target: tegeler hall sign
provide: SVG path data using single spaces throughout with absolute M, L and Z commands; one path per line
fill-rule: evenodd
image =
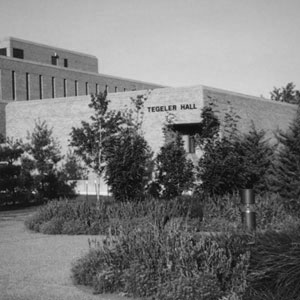
M 158 106 L 151 106 L 147 107 L 149 113 L 150 112 L 166 112 L 170 111 L 185 110 L 192 110 L 197 109 L 196 105 L 194 104 L 179 104 L 181 105 L 176 105 Z

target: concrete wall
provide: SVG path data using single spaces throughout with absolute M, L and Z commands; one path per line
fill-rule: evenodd
M 161 86 L 159 85 L 105 75 L 101 74 L 91 73 L 53 66 L 40 64 L 12 58 L 0 56 L 0 65 L 1 77 L 0 86 L 2 97 L 0 100 L 15 100 L 19 101 L 40 99 L 40 89 L 42 89 L 42 99 L 52 98 L 52 77 L 55 77 L 55 98 L 64 97 L 65 93 L 67 97 L 75 96 L 75 86 L 77 81 L 78 89 L 78 96 L 84 95 L 91 93 L 96 93 L 96 87 L 100 91 L 104 91 L 106 87 L 113 93 L 116 89 L 120 92 L 134 90 L 153 89 Z M 12 72 L 15 71 L 15 99 L 13 99 L 13 95 Z M 29 99 L 27 99 L 27 85 L 29 88 Z M 42 76 L 42 85 L 40 86 L 39 76 Z M 26 84 L 26 76 L 29 76 L 29 82 Z M 64 80 L 66 80 L 66 92 L 64 89 Z M 88 93 L 87 92 L 86 85 L 88 85 Z

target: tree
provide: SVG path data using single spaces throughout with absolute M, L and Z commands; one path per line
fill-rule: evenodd
M 91 102 L 88 106 L 93 109 L 94 113 L 91 117 L 91 123 L 83 121 L 81 123 L 81 127 L 77 128 L 73 127 L 71 133 L 71 137 L 70 146 L 74 147 L 74 153 L 81 157 L 88 167 L 89 167 L 100 177 L 104 169 L 104 163 L 106 159 L 107 150 L 114 136 L 120 132 L 121 128 L 127 125 L 127 121 L 124 116 L 120 111 L 108 110 L 109 101 L 107 98 L 107 93 L 105 92 L 97 95 L 92 95 Z
M 265 137 L 266 134 L 264 130 L 257 130 L 253 121 L 249 132 L 241 137 L 239 142 L 236 146 L 238 153 L 243 159 L 243 170 L 242 177 L 241 188 L 252 188 L 258 193 L 267 192 L 267 179 L 268 173 L 272 165 L 272 161 L 274 158 L 274 147 L 271 146 L 269 142 Z
M 151 172 L 151 161 L 152 153 L 145 139 L 136 132 L 128 128 L 126 128 L 121 130 L 120 134 L 116 137 L 109 147 L 110 153 L 107 157 L 105 174 L 105 178 L 115 199 L 119 201 L 134 201 L 141 200 L 144 198 L 146 186 L 150 178 Z
M 278 131 L 276 135 L 279 143 L 278 149 L 275 162 L 270 172 L 269 185 L 271 191 L 276 192 L 285 200 L 285 204 L 290 208 L 299 210 L 300 206 L 299 198 L 300 196 L 300 106 L 298 106 L 296 117 L 290 125 L 287 131 Z
M 218 130 L 218 123 L 216 123 L 215 129 L 210 136 L 199 134 L 200 145 L 204 153 L 198 163 L 198 178 L 201 183 L 197 190 L 209 195 L 223 195 L 227 193 L 232 193 L 240 189 L 247 188 L 254 188 L 256 191 L 261 192 L 266 190 L 266 176 L 271 164 L 272 149 L 265 138 L 265 132 L 262 130 L 257 131 L 253 122 L 249 133 L 242 135 L 237 128 L 239 117 L 231 108 L 224 116 L 224 125 L 222 137 Z M 203 116 L 200 128 L 209 122 L 205 119 L 211 119 L 213 115 L 204 113 L 208 110 L 204 108 L 202 116 Z
M 107 93 L 101 93 L 92 97 L 90 107 L 94 109 L 94 113 L 91 117 L 91 122 L 82 122 L 81 128 L 72 128 L 70 145 L 75 148 L 75 153 L 81 157 L 86 164 L 96 172 L 100 177 L 104 172 L 104 177 L 112 192 L 116 200 L 123 201 L 141 199 L 149 175 L 148 171 L 152 154 L 148 145 L 142 135 L 141 128 L 143 117 L 143 105 L 147 98 L 145 95 L 140 95 L 135 99 L 132 98 L 133 109 L 129 109 L 122 111 L 108 110 L 109 101 L 107 98 Z
M 154 183 L 151 185 L 155 185 L 158 187 L 160 194 L 162 198 L 171 199 L 180 195 L 185 191 L 192 189 L 194 185 L 194 166 L 191 160 L 187 159 L 186 154 L 184 147 L 184 143 L 179 133 L 173 133 L 173 138 L 171 141 L 167 142 L 167 144 L 161 147 L 160 151 L 157 156 L 155 161 L 156 165 L 156 177 Z M 172 136 L 170 133 L 169 136 Z
M 80 159 L 74 152 L 70 151 L 69 151 L 66 156 L 65 162 L 64 162 L 63 166 L 63 170 L 69 180 L 78 180 L 87 179 L 87 170 Z
M 23 145 L 21 141 L 15 141 L 9 138 L 5 139 L 2 136 L 0 144 L 0 190 L 2 202 L 12 202 L 13 204 L 16 202 L 28 202 L 30 197 L 30 191 L 33 182 L 30 174 L 20 163 L 23 152 L 24 154 Z M 5 197 L 6 201 L 3 201 Z
M 196 142 L 203 152 L 202 157 L 198 160 L 197 174 L 200 184 L 197 188 L 198 192 L 204 193 L 210 195 L 223 195 L 237 189 L 239 180 L 238 176 L 241 172 L 242 166 L 242 161 L 236 151 L 236 143 L 238 136 L 237 123 L 239 118 L 231 107 L 225 115 L 223 124 L 222 135 L 221 137 L 220 120 L 216 115 L 213 101 L 208 106 L 204 107 L 201 114 L 202 120 L 200 126 L 200 131 L 197 136 Z M 207 130 L 202 130 L 207 128 L 207 124 L 211 124 L 209 134 L 206 134 Z
M 273 91 L 269 94 L 271 94 L 271 100 L 282 102 L 286 102 L 292 104 L 299 104 L 300 102 L 300 91 L 295 89 L 295 86 L 293 82 L 291 82 L 287 84 L 286 87 L 278 88 L 274 87 Z
M 35 124 L 35 127 L 32 133 L 28 133 L 28 138 L 29 142 L 26 147 L 27 156 L 24 157 L 23 162 L 31 171 L 33 175 L 35 184 L 35 188 L 40 199 L 52 199 L 57 198 L 60 196 L 74 196 L 74 184 L 68 184 L 68 179 L 65 172 L 58 165 L 62 163 L 63 157 L 60 151 L 60 146 L 56 139 L 52 135 L 53 130 L 49 128 L 45 121 L 41 122 L 39 119 Z
M 243 166 L 243 161 L 236 151 L 236 143 L 225 137 L 213 140 L 208 140 L 204 147 L 204 155 L 199 159 L 197 176 L 201 183 L 198 190 L 209 195 L 223 195 L 227 193 L 232 193 L 238 189 L 240 185 Z

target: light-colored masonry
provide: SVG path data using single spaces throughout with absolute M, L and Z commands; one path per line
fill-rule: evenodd
M 268 100 L 230 92 L 202 86 L 195 87 L 173 88 L 163 88 L 150 91 L 136 91 L 108 94 L 109 104 L 110 109 L 116 110 L 133 108 L 131 98 L 135 98 L 139 95 L 146 95 L 147 99 L 143 109 L 144 117 L 142 129 L 145 137 L 153 151 L 157 153 L 164 142 L 164 137 L 162 129 L 167 120 L 171 120 L 183 133 L 187 151 L 192 158 L 197 158 L 200 154 L 190 145 L 189 128 L 201 121 L 201 109 L 212 100 L 215 104 L 215 110 L 221 120 L 227 111 L 232 108 L 240 117 L 239 128 L 242 132 L 248 132 L 252 121 L 258 129 L 263 129 L 267 132 L 267 136 L 272 140 L 274 131 L 278 129 L 286 130 L 296 114 L 296 109 L 294 105 L 279 103 Z M 40 100 L 3 103 L 0 107 L 0 115 L 4 116 L 5 134 L 9 137 L 26 139 L 27 133 L 33 130 L 36 120 L 46 121 L 49 126 L 53 128 L 53 135 L 59 140 L 63 153 L 67 152 L 72 127 L 79 127 L 82 121 L 88 121 L 93 111 L 87 106 L 90 102 L 90 96 L 79 96 Z M 87 187 L 85 182 L 79 182 L 78 189 L 83 194 L 88 187 L 90 194 L 95 192 L 94 184 L 95 176 L 90 174 Z M 102 183 L 101 193 L 107 193 L 107 187 Z

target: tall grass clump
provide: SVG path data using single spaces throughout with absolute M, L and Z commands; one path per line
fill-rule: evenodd
M 251 261 L 248 278 L 249 284 L 248 283 L 247 299 L 264 299 L 269 300 L 274 299 L 287 300 L 300 299 L 300 235 L 299 231 L 300 227 L 293 230 L 279 232 L 275 231 L 269 231 L 257 234 L 255 244 L 251 252 Z
M 76 284 L 86 284 L 92 286 L 96 293 L 115 292 L 122 292 L 130 296 L 139 297 L 152 297 L 152 299 L 217 299 L 231 292 L 240 293 L 245 290 L 245 276 L 247 271 L 249 258 L 248 247 L 248 237 L 231 234 L 226 234 L 218 236 L 210 235 L 200 235 L 182 230 L 175 224 L 166 230 L 161 230 L 154 224 L 149 224 L 143 228 L 134 230 L 125 235 L 120 235 L 118 240 L 108 239 L 104 245 L 92 247 L 89 253 L 75 263 L 72 269 L 73 279 Z M 93 263 L 95 256 L 101 263 Z
M 41 207 L 40 207 L 38 211 L 25 221 L 25 224 L 28 229 L 47 234 L 97 234 L 106 232 L 107 220 L 107 215 L 105 210 L 98 209 L 95 204 L 86 201 L 80 202 L 64 200 L 66 201 L 52 201 Z
M 202 214 L 201 206 L 198 205 L 192 197 L 178 197 L 172 201 L 151 199 L 146 201 L 134 202 L 127 202 L 103 201 L 98 208 L 95 203 L 84 201 L 80 202 L 76 201 L 52 201 L 43 206 L 32 216 L 25 223 L 28 228 L 35 231 L 50 234 L 104 234 L 111 233 L 115 235 L 124 234 L 135 228 L 145 226 L 146 222 L 151 222 L 159 227 L 164 227 L 167 222 L 171 219 L 177 218 L 181 224 L 189 218 L 195 219 L 200 214 Z M 195 212 L 198 208 L 198 214 Z

